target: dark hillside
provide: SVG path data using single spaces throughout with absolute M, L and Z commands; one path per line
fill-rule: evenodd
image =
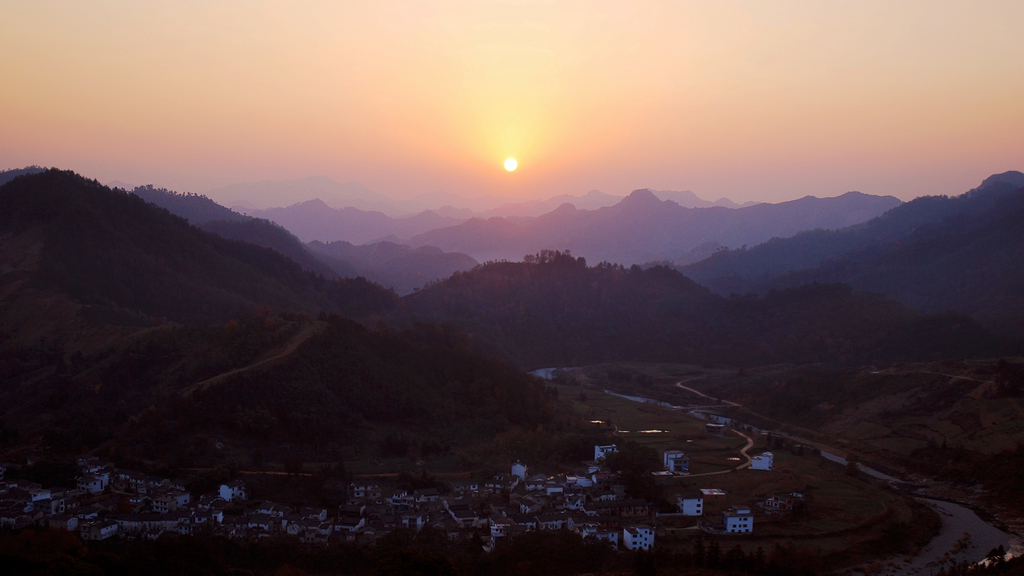
M 1001 197 L 986 211 L 954 215 L 940 222 L 923 226 L 897 243 L 865 248 L 810 270 L 795 272 L 780 277 L 771 284 L 781 287 L 810 282 L 845 282 L 859 289 L 881 292 L 921 312 L 953 310 L 974 316 L 986 324 L 1009 334 L 1024 334 L 1024 229 L 1024 188 Z
M 120 310 L 145 317 L 162 317 L 181 322 L 222 321 L 265 304 L 276 310 L 342 312 L 348 314 L 380 313 L 398 305 L 394 294 L 362 281 L 333 282 L 318 278 L 276 251 L 220 238 L 191 226 L 188 222 L 135 196 L 108 188 L 70 172 L 53 170 L 16 179 L 0 188 L 0 250 L 6 266 L 15 270 L 2 278 L 3 298 L 8 303 L 19 301 L 22 307 L 57 297 L 70 300 L 71 314 L 93 314 L 115 324 Z M 11 325 L 0 328 L 11 333 Z
M 853 292 L 847 286 L 816 284 L 771 293 L 765 297 L 724 298 L 666 267 L 641 268 L 602 264 L 593 267 L 565 253 L 546 251 L 521 263 L 488 263 L 405 297 L 408 312 L 422 317 L 452 322 L 532 367 L 577 365 L 618 360 L 752 365 L 780 362 L 810 362 L 831 361 L 846 364 L 889 363 L 900 360 L 989 355 L 1013 348 L 1013 344 L 990 335 L 975 322 L 959 315 L 922 316 L 878 294 Z
M 0 186 L 17 177 L 24 175 L 37 174 L 45 171 L 47 169 L 37 166 L 31 166 L 25 168 L 0 171 Z
M 237 240 L 273 249 L 289 257 L 304 269 L 329 278 L 334 278 L 340 275 L 329 266 L 312 256 L 295 236 L 283 228 L 267 220 L 258 219 L 243 215 L 227 208 L 202 195 L 192 194 L 180 194 L 165 189 L 147 186 L 135 188 L 132 193 L 187 220 L 192 224 L 226 239 Z M 356 275 L 341 273 L 342 277 Z
M 1004 197 L 1011 194 L 1024 183 L 1024 173 L 1008 172 L 987 178 L 978 188 L 956 197 L 935 196 L 921 197 L 896 207 L 864 223 L 836 230 L 815 229 L 799 233 L 791 237 L 778 237 L 748 249 L 720 250 L 707 259 L 681 268 L 684 274 L 721 293 L 737 292 L 744 293 L 754 284 L 762 284 L 774 277 L 787 272 L 811 268 L 830 259 L 837 259 L 865 247 L 889 245 L 912 234 L 922 227 L 940 222 L 958 214 L 967 215 L 989 211 Z
M 191 193 L 179 193 L 161 188 L 155 188 L 151 185 L 136 187 L 131 193 L 188 220 L 191 224 L 199 226 L 211 221 L 242 221 L 250 219 L 217 203 L 205 196 Z
M 216 220 L 206 222 L 200 226 L 203 230 L 227 239 L 236 240 L 272 249 L 290 258 L 304 269 L 329 279 L 347 276 L 355 277 L 357 275 L 339 273 L 310 253 L 296 237 L 285 229 L 267 220 L 247 218 L 243 220 Z
M 543 384 L 502 361 L 479 353 L 465 335 L 448 328 L 418 326 L 403 332 L 379 327 L 372 330 L 334 314 L 316 322 L 302 315 L 261 313 L 237 318 L 223 326 L 197 327 L 169 326 L 130 338 L 102 351 L 73 357 L 67 362 L 55 357 L 22 371 L 7 371 L 0 393 L 0 422 L 24 438 L 42 437 L 51 449 L 75 454 L 84 446 L 120 460 L 158 460 L 173 466 L 213 466 L 226 460 L 248 462 L 253 450 L 278 463 L 291 458 L 338 461 L 343 453 L 368 458 L 395 457 L 483 442 L 514 425 L 531 429 L 548 421 L 551 408 Z
M 971 315 L 993 329 L 1011 335 L 1024 334 L 1024 269 L 1019 265 L 1024 259 L 1024 188 L 1014 190 L 993 186 L 983 193 L 976 192 L 956 199 L 928 199 L 931 203 L 959 206 L 953 214 L 935 221 L 923 222 L 896 240 L 863 246 L 815 264 L 808 258 L 806 269 L 778 272 L 809 253 L 802 248 L 816 246 L 823 250 L 829 239 L 848 240 L 854 235 L 819 231 L 769 243 L 750 250 L 745 254 L 723 253 L 686 269 L 695 271 L 702 266 L 712 267 L 723 262 L 755 261 L 759 257 L 762 276 L 744 278 L 733 276 L 709 280 L 707 285 L 722 291 L 763 293 L 772 288 L 784 288 L 815 282 L 848 284 L 857 289 L 882 293 L 920 312 L 931 313 L 952 310 Z M 875 228 L 888 217 L 914 204 L 916 200 L 871 223 Z

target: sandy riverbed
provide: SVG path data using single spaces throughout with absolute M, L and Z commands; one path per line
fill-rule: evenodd
M 903 556 L 890 558 L 882 568 L 880 574 L 896 576 L 928 576 L 935 573 L 952 562 L 959 563 L 965 561 L 973 563 L 983 560 L 990 550 L 1001 545 L 1008 551 L 1013 543 L 1014 537 L 986 523 L 968 508 L 949 502 L 927 499 L 920 499 L 938 513 L 943 521 L 940 533 L 914 557 Z

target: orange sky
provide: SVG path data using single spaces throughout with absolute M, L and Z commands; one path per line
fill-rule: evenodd
M 69 168 L 103 181 L 116 179 L 198 192 L 235 182 L 326 175 L 400 198 L 441 189 L 469 196 L 498 194 L 530 198 L 598 189 L 617 195 L 636 188 L 689 189 L 708 199 L 779 201 L 809 194 L 828 196 L 852 190 L 910 198 L 927 193 L 959 194 L 994 172 L 1024 168 L 1024 2 L 872 1 L 787 2 L 579 1 L 417 1 L 405 2 L 209 0 L 172 2 L 0 0 L 0 169 L 36 164 Z M 501 164 L 510 155 L 520 162 L 516 173 L 506 173 Z

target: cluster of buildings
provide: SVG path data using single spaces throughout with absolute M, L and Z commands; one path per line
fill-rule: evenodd
M 754 517 L 750 506 L 734 506 L 725 508 L 727 494 L 722 490 L 714 488 L 704 488 L 697 491 L 677 496 L 677 512 L 684 516 L 702 517 L 719 515 L 721 521 L 701 523 L 701 528 L 708 533 L 730 534 L 735 533 L 753 533 Z M 792 512 L 797 502 L 803 502 L 803 495 L 798 493 L 772 495 L 767 500 L 757 503 L 757 507 L 767 514 L 783 512 Z M 765 452 L 752 458 L 751 470 L 772 471 L 773 457 L 772 452 Z M 674 470 L 670 466 L 681 452 L 667 449 L 663 455 L 666 470 Z M 718 424 L 707 424 L 714 427 L 713 432 L 717 432 Z
M 466 480 L 453 482 L 445 492 L 432 488 L 409 491 L 385 486 L 369 480 L 349 483 L 346 502 L 335 509 L 316 507 L 295 508 L 270 501 L 250 501 L 243 481 L 222 484 L 217 491 L 194 498 L 181 483 L 120 468 L 94 458 L 82 457 L 77 462 L 81 473 L 73 489 L 47 488 L 23 481 L 0 482 L 0 526 L 15 529 L 37 526 L 62 528 L 79 534 L 83 540 L 101 540 L 113 537 L 155 539 L 164 534 L 203 534 L 252 539 L 287 534 L 314 546 L 340 542 L 371 544 L 398 527 L 418 530 L 428 527 L 444 532 L 451 541 L 478 538 L 488 550 L 529 531 L 563 529 L 610 543 L 615 549 L 648 550 L 654 546 L 653 511 L 647 501 L 629 498 L 618 476 L 605 470 L 602 462 L 618 449 L 615 445 L 595 446 L 594 459 L 574 474 L 528 475 L 526 466 L 515 462 L 509 472 L 483 481 Z M 749 508 L 733 507 L 723 510 L 727 494 L 712 487 L 678 497 L 678 512 L 686 517 L 721 514 L 722 522 L 709 531 L 740 533 L 753 532 L 753 517 Z M 690 462 L 682 450 L 664 450 L 662 475 L 688 474 Z M 760 505 L 765 512 L 792 510 L 798 495 L 776 495 Z M 756 469 L 771 469 L 771 452 L 755 457 Z
M 716 513 L 720 515 L 721 523 L 701 523 L 703 531 L 710 533 L 753 533 L 753 516 L 749 508 L 740 506 L 724 507 L 727 496 L 726 492 L 716 488 L 704 488 L 697 491 L 677 496 L 677 506 L 679 513 L 685 516 L 703 517 L 706 515 L 714 517 Z
M 346 503 L 334 509 L 307 507 L 298 509 L 270 501 L 250 501 L 243 482 L 235 481 L 221 485 L 217 491 L 194 498 L 180 483 L 119 468 L 94 458 L 79 458 L 80 473 L 75 489 L 47 488 L 21 480 L 0 481 L 0 527 L 19 529 L 38 526 L 68 529 L 86 540 L 103 540 L 108 538 L 155 539 L 164 534 L 203 534 L 252 539 L 287 534 L 313 545 L 327 545 L 333 542 L 373 543 L 380 537 L 398 528 L 420 529 L 428 527 L 444 532 L 450 540 L 480 539 L 485 548 L 492 548 L 531 530 L 568 530 L 609 542 L 617 549 L 647 550 L 653 547 L 655 535 L 651 526 L 652 510 L 647 501 L 627 498 L 618 477 L 595 466 L 586 473 L 554 476 L 528 476 L 525 465 L 513 464 L 510 474 L 501 474 L 484 481 L 455 481 L 445 493 L 433 488 L 410 491 L 386 487 L 371 481 L 349 483 Z

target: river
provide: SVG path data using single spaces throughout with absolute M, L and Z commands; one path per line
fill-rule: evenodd
M 984 560 L 989 551 L 1000 546 L 1009 551 L 1011 555 L 1019 553 L 1020 539 L 998 529 L 982 520 L 970 509 L 954 503 L 924 498 L 918 499 L 929 505 L 940 515 L 942 522 L 941 532 L 914 557 L 901 556 L 888 558 L 881 570 L 881 574 L 896 576 L 928 576 L 953 563 L 967 562 L 976 563 Z

